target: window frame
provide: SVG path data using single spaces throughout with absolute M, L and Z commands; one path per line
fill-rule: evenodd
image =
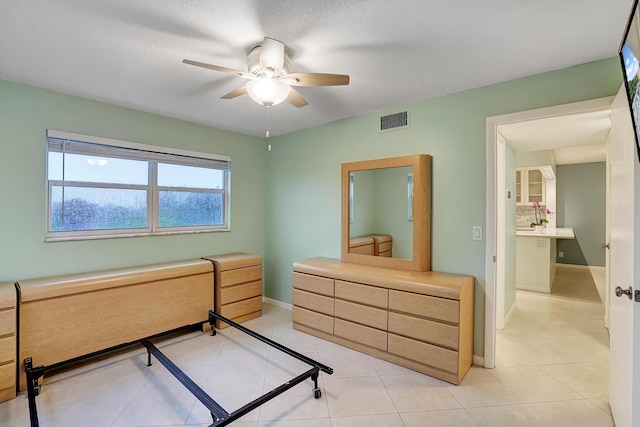
M 231 156 L 200 152 L 143 144 L 100 137 L 58 131 L 47 129 L 45 166 L 46 204 L 45 241 L 58 241 L 100 239 L 162 235 L 185 234 L 230 231 L 231 173 Z M 55 186 L 66 188 L 95 188 L 145 190 L 147 194 L 147 227 L 140 228 L 58 231 L 51 231 L 51 215 L 52 191 Z M 121 149 L 140 152 L 142 157 L 138 159 L 147 163 L 148 184 L 119 184 L 104 182 L 74 181 L 49 179 L 49 155 L 51 151 L 65 153 L 63 145 L 62 151 L 50 149 L 52 144 L 60 143 L 93 144 L 99 149 L 120 151 Z M 222 194 L 222 223 L 218 225 L 202 225 L 161 227 L 159 223 L 159 200 L 161 191 L 176 191 L 198 193 L 211 193 Z M 166 163 L 219 170 L 223 172 L 223 189 L 192 187 L 158 186 L 158 163 Z M 89 156 L 93 154 L 100 157 L 131 158 L 89 152 L 91 147 L 87 146 L 88 152 L 80 154 Z

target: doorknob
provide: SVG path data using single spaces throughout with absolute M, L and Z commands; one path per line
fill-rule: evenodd
M 623 295 L 627 295 L 629 299 L 632 299 L 632 288 L 630 285 L 627 289 L 623 290 L 620 286 L 617 286 L 615 290 L 616 295 L 617 297 L 621 297 Z
M 603 243 L 602 246 L 603 249 L 610 249 L 610 244 L 608 243 Z

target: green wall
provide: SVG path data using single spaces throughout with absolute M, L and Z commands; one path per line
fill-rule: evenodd
M 378 112 L 272 138 L 272 151 L 268 153 L 267 168 L 268 185 L 266 243 L 266 296 L 285 302 L 291 302 L 291 269 L 293 261 L 316 256 L 340 257 L 340 164 L 345 162 L 422 153 L 432 154 L 432 270 L 465 274 L 475 276 L 474 353 L 482 356 L 484 343 L 485 241 L 472 241 L 472 225 L 486 226 L 486 117 L 614 95 L 622 83 L 620 69 L 616 58 L 605 60 L 451 95 L 407 106 L 410 110 L 411 125 L 409 129 L 383 133 L 378 132 L 379 116 L 388 112 Z
M 5 281 L 194 258 L 206 255 L 237 251 L 264 254 L 264 214 L 265 208 L 266 150 L 262 139 L 238 134 L 53 92 L 0 80 L 0 142 L 2 149 L 0 160 L 1 203 L 0 216 L 0 281 Z M 44 243 L 46 222 L 45 171 L 46 129 L 52 129 L 148 144 L 230 155 L 232 159 L 231 210 L 231 232 Z
M 556 169 L 557 211 L 557 227 L 569 227 L 573 228 L 576 238 L 571 240 L 559 239 L 557 243 L 557 252 L 564 251 L 564 258 L 557 257 L 557 262 L 567 264 L 597 266 L 605 267 L 605 251 L 601 246 L 606 240 L 605 230 L 606 200 L 606 162 L 580 164 L 566 165 L 558 165 Z
M 483 355 L 484 335 L 485 241 L 473 241 L 471 230 L 474 225 L 486 226 L 486 117 L 614 95 L 622 82 L 617 58 L 606 60 L 455 94 L 407 106 L 410 110 L 411 126 L 406 130 L 378 133 L 379 115 L 397 111 L 403 106 L 269 139 L 273 151 L 268 152 L 262 139 L 216 129 L 12 83 L 0 81 L 0 142 L 4 150 L 0 162 L 0 178 L 3 184 L 0 214 L 0 280 L 11 280 L 190 258 L 223 252 L 244 251 L 264 255 L 265 296 L 287 303 L 291 301 L 291 267 L 295 260 L 317 256 L 340 257 L 340 165 L 345 162 L 422 153 L 432 154 L 432 266 L 433 270 L 473 275 L 475 279 L 474 354 Z M 232 191 L 231 232 L 188 235 L 44 243 L 45 217 L 45 132 L 47 128 L 144 143 L 232 155 Z

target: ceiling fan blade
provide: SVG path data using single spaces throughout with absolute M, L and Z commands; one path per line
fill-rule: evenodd
M 233 90 L 230 92 L 222 96 L 221 99 L 230 99 L 243 95 L 247 93 L 247 90 L 245 85 Z
M 300 93 L 295 90 L 296 89 L 291 88 L 288 96 L 286 99 L 287 102 L 296 107 L 299 108 L 306 106 L 308 103 Z
M 313 73 L 291 73 L 282 77 L 282 79 L 294 79 L 289 83 L 293 86 L 327 86 L 348 85 L 350 80 L 350 75 Z
M 221 72 L 235 75 L 243 78 L 252 79 L 256 77 L 249 73 L 244 72 L 228 68 L 201 62 L 191 60 L 187 59 L 183 59 L 183 63 L 196 66 L 213 70 Z
M 276 74 L 283 68 L 284 64 L 285 44 L 279 41 L 268 37 L 265 37 L 261 45 L 260 56 L 259 58 L 260 62 L 260 67 L 264 70 L 273 69 L 275 74 Z

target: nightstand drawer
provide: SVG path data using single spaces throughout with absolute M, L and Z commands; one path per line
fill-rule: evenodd
M 15 361 L 16 357 L 16 339 L 15 335 L 11 336 L 0 338 L 0 364 L 6 363 L 11 361 L 11 362 Z M 2 383 L 0 383 L 0 387 L 2 387 Z
M 392 250 L 392 242 L 383 242 L 385 243 L 380 243 L 379 248 L 379 253 L 386 252 L 388 252 Z
M 250 283 L 238 285 L 233 287 L 222 288 L 220 293 L 222 301 L 226 304 L 247 299 L 253 297 L 262 295 L 262 281 L 256 281 Z
M 11 399 L 16 397 L 16 363 L 10 363 L 5 365 L 0 365 L 0 402 Z
M 245 300 L 229 304 L 226 304 L 221 307 L 221 315 L 227 318 L 232 320 L 243 315 L 259 311 L 262 309 L 262 296 L 257 296 L 252 298 Z
M 0 311 L 0 336 L 4 335 L 13 334 L 16 332 L 16 313 L 15 309 L 4 310 Z
M 236 284 L 255 281 L 262 280 L 262 265 L 223 271 L 221 273 L 221 280 L 220 287 L 225 287 L 232 286 Z

